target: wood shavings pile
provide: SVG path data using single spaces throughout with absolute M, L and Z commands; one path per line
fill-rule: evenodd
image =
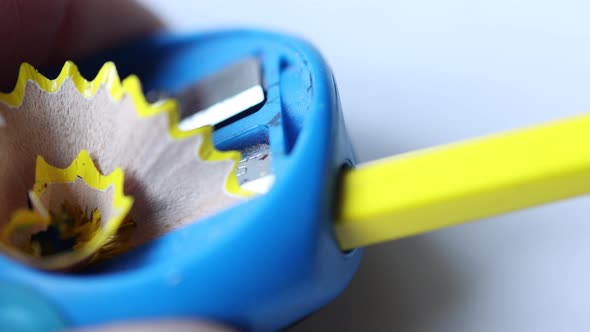
M 127 235 L 121 248 L 133 248 L 156 237 L 232 206 L 249 195 L 238 186 L 234 172 L 240 157 L 238 152 L 220 152 L 212 146 L 210 127 L 184 132 L 178 129 L 177 103 L 172 99 L 150 104 L 146 101 L 137 78 L 132 75 L 121 82 L 112 62 L 105 64 L 93 81 L 86 81 L 71 62 L 67 62 L 56 80 L 48 80 L 28 64 L 23 64 L 14 92 L 0 95 L 0 228 L 3 232 L 2 246 L 8 254 L 42 269 L 67 269 L 95 259 L 102 246 L 109 243 L 108 238 L 116 235 L 120 224 L 127 225 Z M 85 232 L 83 245 L 50 255 L 41 255 L 39 251 L 31 249 L 30 244 L 35 235 L 56 228 L 56 217 L 65 208 L 74 206 L 81 212 L 77 218 L 101 224 L 92 233 Z M 95 236 L 99 245 L 88 247 Z M 92 217 L 98 209 L 100 218 Z M 20 226 L 20 236 L 14 234 Z

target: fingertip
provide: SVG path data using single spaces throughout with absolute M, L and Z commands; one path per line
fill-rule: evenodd
M 0 29 L 1 33 L 0 42 L 0 89 L 5 90 L 7 85 L 16 78 L 20 63 L 25 62 L 38 66 L 46 60 L 56 40 L 57 33 L 64 14 L 65 0 L 46 1 L 38 0 L 0 0 Z
M 127 40 L 148 35 L 162 29 L 164 25 L 157 17 L 138 2 L 133 0 L 108 1 L 100 0 L 87 0 L 83 1 L 71 0 L 0 0 L 0 30 L 2 34 L 0 40 L 0 91 L 9 91 L 17 78 L 19 63 L 28 62 L 37 67 L 59 64 L 68 59 L 84 56 L 103 49 L 113 47 Z
M 155 15 L 137 1 L 133 0 L 108 1 L 100 0 L 87 0 L 83 1 L 67 0 L 64 17 L 52 57 L 53 61 L 62 61 L 67 57 L 76 57 L 86 55 L 102 49 L 113 47 L 125 40 L 149 35 L 164 28 L 162 21 Z

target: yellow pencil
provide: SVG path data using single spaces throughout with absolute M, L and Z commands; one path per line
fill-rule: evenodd
M 400 155 L 370 163 L 348 171 L 343 178 L 340 210 L 334 230 L 343 249 L 356 248 L 451 226 L 470 221 L 584 194 L 590 193 L 590 113 L 528 128 Z

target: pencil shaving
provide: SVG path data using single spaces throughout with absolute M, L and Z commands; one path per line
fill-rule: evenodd
M 97 260 L 103 245 L 115 235 L 120 225 L 126 218 L 133 203 L 132 198 L 123 194 L 123 173 L 121 169 L 117 169 L 107 176 L 100 174 L 87 152 L 83 150 L 68 168 L 62 169 L 51 166 L 41 157 L 37 157 L 35 183 L 28 196 L 31 204 L 31 209 L 19 209 L 14 212 L 9 222 L 3 229 L 3 243 L 12 255 L 31 265 L 50 270 L 60 270 L 79 265 L 83 262 Z M 127 245 L 122 243 L 120 247 L 122 251 Z
M 71 62 L 67 62 L 56 80 L 48 80 L 26 64 L 22 66 L 15 90 L 9 94 L 0 94 L 0 117 L 5 123 L 0 129 L 0 227 L 5 228 L 16 212 L 29 210 L 27 197 L 30 190 L 39 183 L 37 156 L 54 169 L 67 169 L 81 151 L 88 151 L 86 160 L 97 166 L 95 177 L 113 173 L 120 168 L 125 174 L 123 193 L 133 197 L 135 202 L 128 216 L 136 225 L 126 238 L 125 247 L 132 248 L 163 234 L 196 221 L 235 204 L 249 195 L 238 186 L 234 172 L 240 156 L 238 152 L 222 152 L 215 149 L 211 141 L 211 128 L 207 127 L 185 132 L 178 129 L 178 114 L 175 100 L 167 100 L 152 104 L 146 102 L 137 78 L 133 75 L 121 82 L 112 63 L 105 64 L 93 81 L 86 81 Z M 50 179 L 50 195 L 39 195 L 43 206 L 54 215 L 68 201 L 82 210 L 91 221 L 93 209 L 99 209 L 103 222 L 108 223 L 113 213 L 105 202 L 117 203 L 98 194 L 96 185 L 87 179 L 80 181 Z M 66 264 L 62 262 L 60 268 L 79 263 L 72 260 Z M 36 260 L 32 265 L 44 267 Z M 84 201 L 84 194 L 93 196 Z

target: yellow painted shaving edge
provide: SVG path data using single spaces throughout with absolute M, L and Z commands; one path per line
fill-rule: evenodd
M 590 113 L 552 122 L 537 126 L 392 157 L 362 166 L 343 175 L 341 207 L 334 229 L 342 249 L 350 249 L 413 235 L 499 214 L 580 195 L 590 193 Z
M 178 111 L 178 103 L 172 99 L 168 99 L 151 104 L 147 102 L 142 90 L 139 79 L 134 74 L 121 81 L 113 62 L 106 62 L 92 81 L 87 81 L 80 73 L 76 65 L 72 61 L 67 61 L 56 79 L 50 80 L 38 72 L 34 67 L 27 63 L 21 65 L 17 82 L 13 91 L 9 93 L 0 93 L 0 100 L 8 105 L 15 107 L 21 104 L 24 97 L 27 81 L 32 80 L 41 88 L 49 93 L 57 92 L 67 78 L 71 79 L 80 93 L 86 97 L 93 97 L 101 86 L 105 86 L 114 100 L 119 101 L 125 94 L 130 96 L 140 117 L 150 117 L 162 113 L 168 114 L 169 132 L 174 139 L 182 139 L 201 134 L 203 140 L 198 152 L 200 159 L 206 161 L 212 161 L 233 160 L 233 168 L 226 181 L 225 188 L 229 193 L 239 196 L 246 197 L 254 196 L 254 193 L 241 188 L 235 175 L 236 169 L 242 155 L 237 151 L 220 151 L 215 148 L 212 141 L 212 128 L 209 126 L 183 132 L 178 126 L 180 115 Z
M 95 165 L 89 153 L 83 149 L 69 167 L 63 169 L 54 167 L 48 164 L 41 156 L 37 157 L 36 176 L 33 192 L 38 195 L 42 194 L 46 184 L 55 183 L 72 183 L 81 178 L 89 187 L 95 190 L 105 191 L 111 186 L 113 190 L 113 200 L 114 214 L 110 220 L 103 221 L 102 226 L 82 248 L 66 253 L 48 257 L 38 258 L 27 256 L 12 249 L 8 248 L 11 253 L 19 258 L 29 262 L 34 266 L 50 270 L 63 269 L 81 262 L 96 253 L 107 239 L 116 233 L 119 226 L 129 212 L 133 204 L 133 197 L 125 196 L 123 191 L 124 185 L 124 173 L 119 167 L 108 175 L 102 175 Z M 51 220 L 47 217 L 26 209 L 22 209 L 15 212 L 10 222 L 2 232 L 5 243 L 12 232 L 20 225 L 48 225 Z

